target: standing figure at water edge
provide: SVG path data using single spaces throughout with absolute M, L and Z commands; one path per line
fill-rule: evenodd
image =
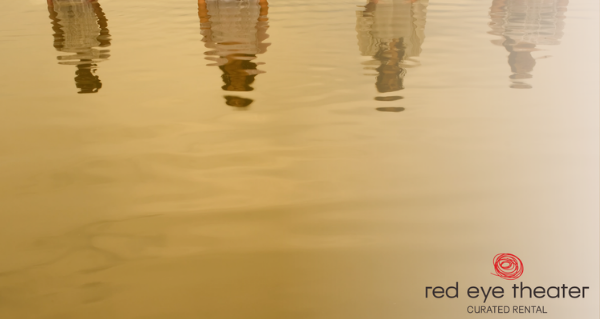
M 403 80 L 406 73 L 406 68 L 414 66 L 419 63 L 411 58 L 420 56 L 421 46 L 425 37 L 424 33 L 426 21 L 426 11 L 429 0 L 369 0 L 362 11 L 357 11 L 357 21 L 356 28 L 359 48 L 362 56 L 371 56 L 374 60 L 363 62 L 367 69 L 377 71 L 376 82 L 376 88 L 379 93 L 386 93 L 398 91 L 403 89 Z M 402 99 L 402 96 L 379 96 L 374 99 L 381 101 L 392 101 Z M 400 111 L 404 108 L 377 108 L 381 111 Z
M 268 37 L 267 31 L 268 27 L 268 0 L 198 0 L 202 40 L 208 50 L 206 59 L 214 61 L 210 66 L 218 66 L 223 72 L 222 78 L 224 83 L 222 89 L 226 91 L 237 92 L 253 91 L 251 86 L 257 75 L 264 72 L 257 68 L 261 63 L 252 62 L 257 58 L 257 54 L 265 53 L 270 43 L 263 43 Z M 225 95 L 227 105 L 239 108 L 245 108 L 254 101 L 251 99 L 234 95 Z
M 77 69 L 75 79 L 76 87 L 81 91 L 77 93 L 96 93 L 103 85 L 96 74 L 97 63 L 106 60 L 109 56 L 109 50 L 101 49 L 110 46 L 111 41 L 106 18 L 97 0 L 47 0 L 54 35 L 54 46 L 58 51 L 71 54 L 58 56 L 59 64 L 66 65 L 75 65 Z
M 564 14 L 567 10 L 568 0 L 494 0 L 490 11 L 491 21 L 490 26 L 492 30 L 488 33 L 502 37 L 501 39 L 493 40 L 492 44 L 503 46 L 509 53 L 508 60 L 512 73 L 510 77 L 512 81 L 511 88 L 528 89 L 532 86 L 522 80 L 533 78 L 531 74 L 536 62 L 531 52 L 539 50 L 536 45 L 558 45 L 563 34 L 564 21 Z

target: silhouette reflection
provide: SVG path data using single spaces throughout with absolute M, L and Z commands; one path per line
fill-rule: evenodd
M 93 0 L 48 0 L 48 6 L 54 35 L 54 46 L 59 52 L 72 53 L 68 55 L 59 55 L 57 58 L 62 65 L 75 65 L 77 69 L 75 79 L 76 87 L 81 91 L 77 93 L 96 93 L 102 86 L 100 79 L 95 73 L 99 62 L 106 60 L 109 56 L 109 50 L 98 48 L 110 47 L 110 35 L 107 26 L 107 20 L 98 2 Z
M 258 54 L 266 53 L 269 43 L 262 43 L 269 37 L 266 32 L 268 28 L 268 0 L 198 0 L 198 6 L 202 39 L 209 51 L 205 52 L 206 59 L 214 61 L 210 66 L 218 66 L 223 72 L 222 78 L 224 83 L 222 89 L 226 91 L 242 92 L 254 90 L 251 85 L 254 81 L 256 76 L 264 71 L 258 70 L 258 66 L 264 63 L 254 62 Z M 245 108 L 252 103 L 252 99 L 227 94 L 225 98 L 227 105 L 239 108 Z
M 536 63 L 535 59 L 530 52 L 538 50 L 537 45 L 558 45 L 563 34 L 564 21 L 568 0 L 494 0 L 490 11 L 491 21 L 490 25 L 492 30 L 489 34 L 501 36 L 501 39 L 493 40 L 492 44 L 503 46 L 509 53 L 508 62 L 511 68 L 512 74 L 510 78 L 512 82 L 511 88 L 528 89 L 532 86 L 522 80 L 533 78 L 531 74 Z
M 429 0 L 369 0 L 363 11 L 358 11 L 356 28 L 359 48 L 362 56 L 372 56 L 373 60 L 364 62 L 365 68 L 377 71 L 376 84 L 377 92 L 382 93 L 394 92 L 404 89 L 403 81 L 407 68 L 417 64 L 411 58 L 420 56 L 421 46 L 425 38 L 424 33 L 426 21 L 426 10 Z M 403 98 L 400 96 L 389 96 L 385 97 L 375 97 L 379 101 L 395 101 Z M 377 108 L 381 111 L 391 111 L 393 108 Z M 404 110 L 400 107 L 397 111 Z

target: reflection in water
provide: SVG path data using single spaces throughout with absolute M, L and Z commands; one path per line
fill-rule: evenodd
M 268 26 L 268 0 L 198 0 L 202 39 L 209 51 L 205 52 L 208 60 L 216 61 L 209 66 L 218 66 L 223 72 L 222 78 L 224 82 L 222 89 L 228 91 L 253 91 L 251 85 L 254 81 L 256 75 L 264 72 L 257 68 L 261 63 L 253 62 L 258 54 L 265 53 L 270 44 L 261 42 L 268 38 L 267 30 Z M 249 106 L 254 100 L 232 95 L 225 96 L 226 104 L 234 107 L 243 108 Z
M 70 65 L 75 65 L 77 68 L 75 80 L 79 93 L 96 93 L 102 86 L 100 79 L 95 73 L 98 63 L 109 58 L 109 50 L 97 49 L 99 47 L 110 47 L 110 36 L 106 18 L 98 2 L 93 0 L 48 0 L 49 10 L 54 32 L 54 47 L 59 51 L 73 54 L 58 56 L 59 64 Z
M 504 46 L 509 53 L 508 62 L 513 74 L 509 77 L 512 81 L 511 88 L 531 88 L 531 86 L 521 80 L 532 78 L 531 73 L 536 63 L 530 52 L 538 50 L 537 45 L 557 45 L 563 34 L 564 16 L 569 0 L 494 0 L 490 11 L 491 21 L 490 25 L 492 29 L 491 34 L 501 36 L 502 39 L 491 41 L 496 45 Z
M 426 21 L 426 10 L 429 0 L 368 0 L 368 4 L 364 6 L 365 10 L 357 12 L 357 23 L 356 27 L 359 47 L 362 56 L 372 56 L 373 60 L 364 63 L 368 69 L 377 70 L 376 87 L 378 92 L 383 93 L 398 91 L 403 89 L 403 79 L 406 72 L 405 68 L 413 65 L 411 58 L 419 56 L 421 52 L 421 46 L 424 40 L 424 32 Z M 377 101 L 392 101 L 401 99 L 400 95 L 388 97 L 376 97 Z

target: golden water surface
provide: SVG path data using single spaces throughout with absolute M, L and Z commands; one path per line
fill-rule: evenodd
M 480 299 L 469 299 L 464 292 L 468 286 L 503 286 L 507 292 L 504 299 L 489 299 L 484 305 L 545 305 L 548 318 L 596 318 L 599 308 L 598 259 L 599 2 L 592 0 L 172 0 L 168 1 L 116 0 L 4 0 L 0 14 L 0 50 L 2 58 L 0 136 L 0 311 L 1 319 L 260 319 L 471 318 L 485 315 L 467 314 L 467 306 L 484 304 Z M 511 299 L 511 283 L 491 275 L 493 256 L 501 252 L 517 254 L 526 268 L 520 281 L 533 286 L 591 286 L 584 299 Z M 425 286 L 451 286 L 457 281 L 461 289 L 459 299 L 425 297 Z

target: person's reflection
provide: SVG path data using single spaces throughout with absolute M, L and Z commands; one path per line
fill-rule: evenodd
M 75 65 L 77 69 L 75 79 L 76 87 L 81 91 L 77 93 L 96 93 L 102 86 L 100 79 L 95 73 L 98 63 L 109 58 L 109 51 L 101 48 L 110 46 L 110 35 L 107 26 L 107 20 L 97 0 L 47 0 L 54 35 L 54 46 L 59 52 L 71 53 L 71 55 L 58 55 L 59 64 L 68 65 Z
M 357 23 L 356 27 L 359 47 L 362 56 L 372 56 L 374 60 L 362 63 L 377 71 L 376 88 L 379 93 L 395 92 L 403 89 L 403 79 L 406 72 L 407 62 L 410 58 L 419 56 L 424 38 L 424 32 L 426 20 L 426 10 L 429 0 L 368 0 L 368 4 L 364 6 L 364 11 L 357 11 Z M 375 100 L 386 101 L 400 100 L 401 96 L 388 96 L 386 97 L 376 97 Z M 388 110 L 391 108 L 380 108 L 377 110 Z
M 256 75 L 264 72 L 257 69 L 261 63 L 253 62 L 258 54 L 265 53 L 270 43 L 263 43 L 268 37 L 267 31 L 268 27 L 268 0 L 198 0 L 202 39 L 208 49 L 206 59 L 216 61 L 209 66 L 218 66 L 223 72 L 222 78 L 224 83 L 222 89 L 226 91 L 237 92 L 251 91 Z M 250 105 L 254 100 L 234 95 L 225 95 L 226 104 L 233 107 L 244 108 Z
M 508 62 L 511 68 L 512 73 L 510 77 L 512 81 L 511 88 L 531 88 L 531 86 L 523 81 L 532 77 L 531 73 L 536 63 L 535 59 L 531 52 L 538 50 L 537 45 L 559 45 L 562 34 L 564 15 L 568 4 L 568 0 L 493 0 L 490 13 L 492 30 L 490 34 L 501 36 L 501 39 L 491 41 L 496 45 L 503 46 L 509 53 Z

